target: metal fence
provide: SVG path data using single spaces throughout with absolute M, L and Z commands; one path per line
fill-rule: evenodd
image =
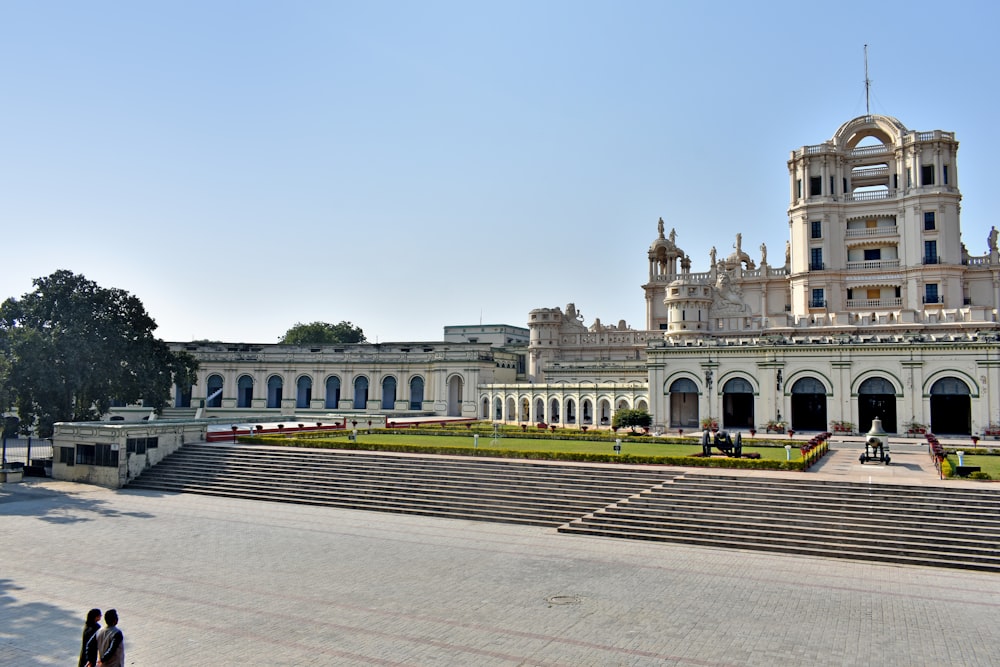
M 31 465 L 31 460 L 49 459 L 53 458 L 53 448 L 50 440 L 35 438 L 4 438 L 2 444 L 2 459 L 4 464 L 20 463 L 26 466 Z

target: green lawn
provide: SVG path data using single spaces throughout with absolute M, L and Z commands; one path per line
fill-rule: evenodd
M 992 455 L 970 455 L 966 454 L 963 458 L 963 464 L 967 466 L 980 466 L 981 470 L 987 473 L 994 479 L 1000 478 L 1000 456 Z M 952 454 L 947 457 L 949 462 L 953 467 L 957 467 L 959 463 L 956 455 Z
M 591 454 L 614 454 L 612 441 L 584 441 L 503 437 L 495 444 L 490 435 L 480 435 L 478 445 L 479 449 L 499 449 L 523 452 L 557 452 Z M 401 444 L 439 448 L 469 449 L 475 445 L 473 436 L 443 436 L 403 434 L 393 435 L 376 433 L 370 434 L 358 433 L 359 444 L 388 445 Z M 658 442 L 645 442 L 641 443 L 623 442 L 621 453 L 636 456 L 688 456 L 701 453 L 701 445 L 693 439 L 690 444 L 677 444 Z M 782 447 L 750 447 L 744 439 L 743 453 L 757 452 L 766 460 L 786 460 L 786 450 Z M 802 458 L 797 446 L 793 446 L 791 453 L 792 462 Z M 713 448 L 714 454 L 719 451 Z

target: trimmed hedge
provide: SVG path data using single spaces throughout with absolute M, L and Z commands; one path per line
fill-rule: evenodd
M 250 444 L 264 444 L 269 446 L 366 451 L 380 451 L 391 452 L 538 460 L 569 461 L 720 468 L 775 470 L 804 470 L 803 461 L 780 461 L 760 459 L 710 458 L 683 456 L 639 456 L 627 454 L 594 454 L 559 452 L 525 452 L 508 450 L 459 447 L 432 447 L 402 444 L 392 445 L 361 443 L 338 438 L 276 436 L 241 437 L 237 440 Z M 409 429 L 405 432 L 413 434 L 413 430 Z M 437 432 L 430 435 L 441 435 Z

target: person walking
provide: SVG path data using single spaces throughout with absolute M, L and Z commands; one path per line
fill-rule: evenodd
M 101 609 L 90 609 L 87 615 L 82 635 L 81 650 L 78 663 L 78 667 L 95 667 L 97 659 L 97 644 L 95 637 L 101 627 L 100 622 L 102 615 Z
M 125 654 L 123 632 L 117 628 L 118 616 L 116 609 L 109 609 L 104 616 L 106 626 L 97 632 L 96 639 L 98 653 L 96 667 L 125 667 Z

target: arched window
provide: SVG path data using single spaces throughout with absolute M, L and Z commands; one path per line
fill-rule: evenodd
M 207 395 L 206 400 L 206 408 L 219 408 L 222 406 L 223 384 L 223 377 L 217 374 L 213 374 L 207 379 L 206 386 Z
M 298 378 L 296 389 L 296 408 L 308 408 L 311 406 L 312 394 L 312 378 L 304 375 Z
M 389 376 L 383 379 L 382 386 L 382 395 L 381 408 L 384 410 L 392 410 L 395 406 L 397 383 L 395 377 Z
M 253 378 L 248 375 L 242 375 L 237 382 L 237 407 L 242 408 L 252 408 L 254 383 Z
M 354 386 L 354 393 L 353 408 L 359 410 L 367 408 L 369 382 L 367 377 L 360 376 L 355 379 Z
M 422 377 L 417 376 L 412 378 L 410 382 L 410 398 L 409 405 L 411 410 L 421 410 L 424 399 L 424 381 Z
M 280 408 L 281 406 L 283 387 L 283 380 L 280 376 L 274 375 L 269 378 L 267 382 L 267 408 Z
M 335 376 L 329 376 L 326 381 L 326 389 L 325 408 L 330 409 L 335 409 L 339 407 L 341 388 L 341 382 L 339 377 Z

